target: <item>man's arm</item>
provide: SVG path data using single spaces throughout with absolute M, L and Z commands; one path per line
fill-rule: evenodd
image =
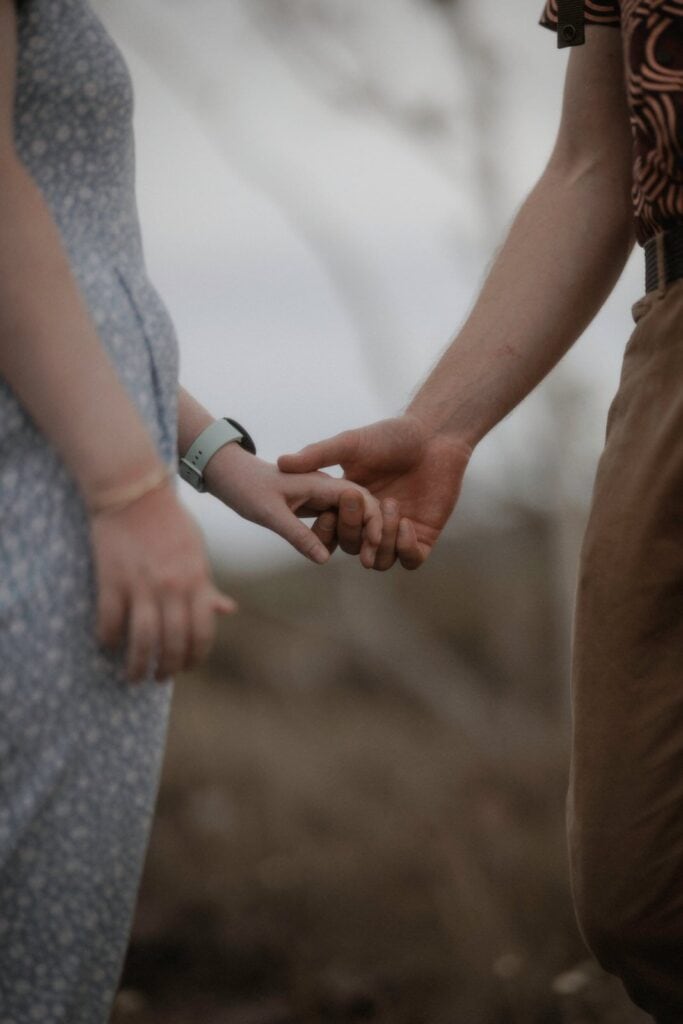
M 374 568 L 389 568 L 398 554 L 405 568 L 415 568 L 425 560 L 456 503 L 468 459 L 478 442 L 541 381 L 591 322 L 617 282 L 635 242 L 630 194 L 632 146 L 624 80 L 621 33 L 602 26 L 586 26 L 586 45 L 572 49 L 568 62 L 559 132 L 546 169 L 515 217 L 467 320 L 402 416 L 345 433 L 281 458 L 278 465 L 286 471 L 306 471 L 339 463 L 348 478 L 368 487 L 378 498 L 399 500 L 404 532 L 397 534 L 398 516 L 385 517 L 394 526 L 381 545 Z M 337 531 L 341 547 L 352 554 L 358 550 L 357 533 L 347 524 L 342 506 Z M 328 515 L 319 525 L 323 537 L 330 526 Z
M 631 201 L 632 143 L 623 73 L 621 33 L 610 27 L 586 26 L 586 45 L 573 49 L 567 67 L 561 123 L 554 149 L 545 171 L 514 219 L 506 241 L 495 258 L 476 303 L 461 330 L 407 409 L 433 428 L 475 445 L 541 381 L 589 325 L 613 289 L 635 244 Z

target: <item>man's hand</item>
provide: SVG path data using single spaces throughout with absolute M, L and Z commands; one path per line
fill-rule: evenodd
M 405 414 L 399 417 L 383 420 L 362 428 L 343 432 L 333 437 L 308 446 L 295 454 L 282 455 L 278 461 L 279 470 L 290 473 L 306 473 L 337 464 L 344 469 L 344 478 L 367 488 L 381 503 L 383 518 L 382 538 L 372 565 L 365 565 L 378 570 L 389 569 L 398 558 L 405 569 L 416 569 L 425 561 L 455 506 L 472 450 L 466 442 L 433 432 L 415 415 Z M 361 548 L 361 522 L 357 512 L 348 512 L 344 495 L 337 512 L 328 510 L 320 516 L 312 528 L 331 552 L 337 544 L 347 553 L 358 554 Z

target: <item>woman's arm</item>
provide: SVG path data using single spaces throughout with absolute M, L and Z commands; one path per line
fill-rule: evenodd
M 143 420 L 106 353 L 72 273 L 57 228 L 41 192 L 16 155 L 13 138 L 13 113 L 16 58 L 16 17 L 12 0 L 0 0 L 0 372 L 35 422 L 63 458 L 88 502 L 110 487 L 142 477 L 162 461 Z
M 16 17 L 13 0 L 0 0 L 0 372 L 47 439 L 54 445 L 75 478 L 90 509 L 103 493 L 140 479 L 164 465 L 142 419 L 102 345 L 71 270 L 58 231 L 42 195 L 20 161 L 14 149 L 13 120 L 16 65 Z M 127 677 L 132 681 L 146 678 L 151 660 L 156 657 L 156 677 L 160 681 L 179 669 L 193 666 L 205 656 L 213 641 L 216 613 L 234 611 L 235 603 L 212 585 L 200 530 L 183 509 L 170 486 L 166 484 L 142 496 L 128 506 L 90 514 L 90 531 L 97 582 L 97 638 L 106 646 L 115 647 L 128 636 Z

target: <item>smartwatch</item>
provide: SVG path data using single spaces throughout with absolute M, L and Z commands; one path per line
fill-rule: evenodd
M 256 448 L 253 440 L 246 430 L 236 421 L 227 416 L 214 421 L 200 433 L 183 457 L 179 458 L 178 469 L 179 476 L 200 492 L 207 491 L 203 473 L 208 462 L 218 449 L 228 443 L 235 441 L 243 448 L 252 454 L 256 454 Z

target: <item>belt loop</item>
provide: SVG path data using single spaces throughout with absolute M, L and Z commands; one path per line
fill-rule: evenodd
M 657 297 L 661 299 L 665 294 L 667 282 L 666 277 L 665 242 L 665 231 L 659 231 L 656 235 L 657 267 L 657 276 L 658 280 Z
M 562 48 L 570 46 L 583 45 L 585 41 L 584 24 L 584 0 L 557 0 L 558 23 L 557 32 L 557 47 Z

